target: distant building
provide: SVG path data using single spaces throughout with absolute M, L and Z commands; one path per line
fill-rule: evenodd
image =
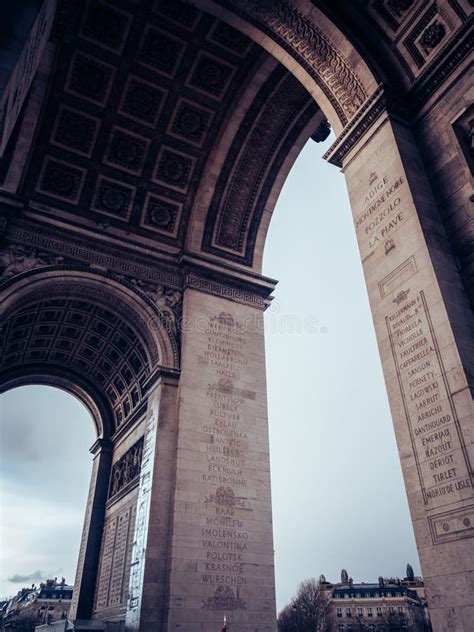
M 35 627 L 35 632 L 74 632 L 75 628 L 72 622 L 66 619 L 48 624 L 43 624 Z
M 115 627 L 109 623 L 102 623 L 98 621 L 91 625 L 90 621 L 78 621 L 62 620 L 64 621 L 59 621 L 49 624 L 40 625 L 35 628 L 35 632 L 120 632 L 118 627 Z
M 39 589 L 34 585 L 30 588 L 24 588 L 3 606 L 0 613 L 2 626 L 5 631 L 14 629 L 19 619 L 27 619 L 34 620 L 37 625 L 44 624 L 50 624 L 54 622 L 67 619 L 72 598 L 73 586 L 67 585 L 64 578 L 58 583 L 56 577 L 40 584 Z
M 414 575 L 409 564 L 407 570 L 407 577 L 402 580 L 395 578 L 379 578 L 377 583 L 354 583 L 344 569 L 341 574 L 341 582 L 335 584 L 326 581 L 323 575 L 320 579 L 321 587 L 326 593 L 329 603 L 328 616 L 331 632 L 381 632 L 385 631 L 396 632 L 426 632 L 431 629 L 426 604 L 423 579 Z

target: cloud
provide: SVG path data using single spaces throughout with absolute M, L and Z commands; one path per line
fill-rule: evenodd
M 8 578 L 8 581 L 14 583 L 24 583 L 32 581 L 38 581 L 46 577 L 46 573 L 38 569 L 30 574 L 26 575 L 16 574 Z

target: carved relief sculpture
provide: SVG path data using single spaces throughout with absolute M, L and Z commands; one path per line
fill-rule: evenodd
M 140 474 L 143 448 L 143 438 L 142 438 L 130 448 L 112 467 L 108 499 L 110 499 L 114 497 L 130 484 L 137 481 Z

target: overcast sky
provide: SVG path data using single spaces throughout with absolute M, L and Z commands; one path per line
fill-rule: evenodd
M 278 610 L 293 596 L 300 580 L 325 573 L 327 580 L 339 580 L 341 567 L 347 568 L 354 581 L 375 580 L 381 575 L 403 576 L 408 561 L 419 574 L 419 566 L 362 271 L 344 180 L 338 170 L 320 159 L 330 139 L 323 145 L 309 141 L 297 161 L 281 194 L 269 231 L 263 273 L 280 280 L 274 303 L 266 315 L 267 361 L 277 595 Z M 1 521 L 0 596 L 15 593 L 18 589 L 48 576 L 64 576 L 73 583 L 91 462 L 88 450 L 95 437 L 92 421 L 86 409 L 71 396 L 57 390 L 39 386 L 18 388 L 0 397 L 1 435 Z

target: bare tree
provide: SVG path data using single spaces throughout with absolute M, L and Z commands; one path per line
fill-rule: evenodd
M 278 617 L 277 623 L 279 632 L 329 632 L 330 627 L 327 615 L 328 614 L 329 604 L 327 596 L 321 588 L 319 582 L 314 579 L 308 579 L 300 583 L 296 597 L 288 604 L 283 608 Z
M 278 616 L 277 621 L 278 632 L 297 632 L 298 630 L 296 611 L 294 607 L 293 609 L 294 600 L 284 607 Z

